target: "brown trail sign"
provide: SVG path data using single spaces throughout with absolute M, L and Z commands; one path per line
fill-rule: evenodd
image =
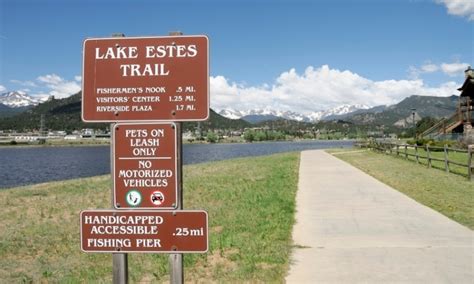
M 208 214 L 204 211 L 198 210 L 160 211 L 149 211 L 139 210 L 127 211 L 105 210 L 85 210 L 80 213 L 81 231 L 81 249 L 85 252 L 116 252 L 127 253 L 131 252 L 152 253 L 203 253 L 208 251 Z
M 83 54 L 82 120 L 86 122 L 111 122 L 112 142 L 113 207 L 126 210 L 93 210 L 81 212 L 81 247 L 84 252 L 113 252 L 113 283 L 128 283 L 128 252 L 157 252 L 170 253 L 171 283 L 183 283 L 184 278 L 182 260 L 182 252 L 208 252 L 208 219 L 206 211 L 182 211 L 182 144 L 181 121 L 201 121 L 209 118 L 209 39 L 205 36 L 184 36 L 177 33 L 166 37 L 120 37 L 88 39 L 84 41 Z M 144 211 L 135 209 L 160 209 L 152 211 Z M 177 211 L 166 211 L 161 209 L 175 209 Z
M 114 207 L 118 209 L 136 208 L 147 209 L 175 209 L 177 205 L 177 171 L 176 126 L 172 123 L 144 123 L 140 124 L 122 123 L 117 123 L 113 130 L 113 161 L 112 170 L 114 178 Z
M 207 36 L 165 36 L 167 37 L 113 38 L 102 38 L 88 39 L 84 41 L 82 104 L 82 119 L 86 122 L 150 121 L 193 121 L 206 120 L 209 115 L 209 45 Z

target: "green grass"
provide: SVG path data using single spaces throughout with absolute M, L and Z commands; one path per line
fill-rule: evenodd
M 208 254 L 186 254 L 184 260 L 186 281 L 223 282 L 283 282 L 289 263 L 291 248 L 291 232 L 294 221 L 295 201 L 299 155 L 294 153 L 254 158 L 249 158 L 187 166 L 184 167 L 184 208 L 189 209 L 205 209 L 209 214 L 209 230 L 210 248 Z M 0 282 L 11 283 L 26 282 L 111 283 L 111 254 L 85 253 L 80 252 L 79 215 L 80 210 L 110 208 L 110 192 L 111 184 L 109 175 L 91 178 L 49 183 L 0 191 Z M 165 282 L 169 280 L 168 259 L 167 254 L 129 254 L 130 281 L 135 282 Z
M 427 168 L 426 166 L 408 161 L 404 159 L 365 150 L 357 150 L 353 151 L 329 151 L 337 157 L 349 163 L 390 186 L 396 189 L 419 202 L 474 230 L 474 182 L 468 181 L 466 177 L 458 175 L 446 173 L 442 171 Z

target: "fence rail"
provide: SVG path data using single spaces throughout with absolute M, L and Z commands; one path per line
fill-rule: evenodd
M 417 164 L 426 163 L 428 168 L 435 168 L 444 169 L 448 174 L 450 172 L 463 175 L 467 175 L 468 179 L 472 181 L 474 178 L 473 168 L 474 170 L 472 155 L 473 157 L 474 150 L 472 145 L 468 147 L 468 150 L 451 148 L 446 145 L 444 147 L 426 146 L 421 146 L 405 144 L 390 143 L 390 142 L 371 141 L 369 142 L 356 142 L 355 146 L 362 148 L 366 148 L 383 153 L 400 157 L 403 157 L 407 160 L 414 160 Z M 435 164 L 432 162 L 438 162 L 442 164 Z M 461 168 L 466 168 L 463 170 L 459 169 Z

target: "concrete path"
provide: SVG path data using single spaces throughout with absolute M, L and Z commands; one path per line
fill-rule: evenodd
M 474 283 L 473 231 L 424 206 L 344 162 L 322 151 L 303 151 L 301 157 L 297 203 L 296 223 L 293 233 L 293 239 L 296 247 L 293 252 L 289 274 L 286 280 L 290 283 Z

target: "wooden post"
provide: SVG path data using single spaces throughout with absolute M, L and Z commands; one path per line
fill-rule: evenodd
M 466 119 L 466 123 L 467 125 L 471 125 L 471 113 L 470 111 L 471 107 L 470 105 L 471 101 L 470 97 L 467 97 L 467 102 Z
M 397 144 L 396 147 L 396 153 L 398 157 L 399 155 L 399 144 Z
M 418 145 L 415 144 L 415 155 L 417 164 L 419 164 L 419 158 L 418 149 Z
M 404 145 L 405 149 L 404 151 L 405 155 L 405 159 L 408 159 L 407 146 L 407 144 Z
M 112 254 L 113 262 L 113 283 L 116 284 L 127 284 L 128 282 L 128 255 L 125 253 L 114 253 Z
M 183 210 L 183 194 L 182 171 L 183 164 L 182 161 L 182 125 L 181 121 L 176 123 L 177 141 L 177 175 L 178 203 L 177 210 Z M 169 258 L 170 272 L 170 283 L 176 284 L 180 284 L 184 283 L 183 257 L 183 254 L 170 254 Z
M 426 145 L 427 156 L 428 166 L 427 164 L 428 168 L 431 168 L 431 159 L 430 154 L 429 147 L 430 146 Z
M 128 284 L 128 254 L 124 253 L 112 253 L 112 264 L 113 284 Z M 115 124 L 111 122 L 110 127 L 110 131 L 109 129 L 111 135 L 110 140 L 110 150 L 111 170 L 114 160 L 113 152 L 114 144 L 113 134 Z M 113 194 L 114 196 L 113 187 L 111 193 L 111 198 L 112 210 L 115 207 Z M 112 171 L 111 175 L 112 181 L 114 173 Z
M 128 284 L 128 255 L 125 253 L 112 253 L 113 270 L 113 284 Z M 111 123 L 110 126 L 111 139 L 110 145 L 111 153 L 110 151 L 111 165 L 111 170 L 114 160 L 113 152 L 114 144 L 113 138 L 114 123 Z M 112 208 L 116 207 L 115 206 L 114 201 L 114 193 L 112 188 L 111 196 Z M 125 37 L 125 35 L 121 33 L 112 34 L 112 37 Z M 115 173 L 111 173 L 112 179 L 114 174 Z
M 445 166 L 445 170 L 448 174 L 450 172 L 449 167 L 449 163 L 448 148 L 446 144 L 444 146 L 444 158 Z
M 468 148 L 468 177 L 471 182 L 473 180 L 472 175 L 472 160 L 473 150 L 472 152 L 473 145 L 469 145 Z

